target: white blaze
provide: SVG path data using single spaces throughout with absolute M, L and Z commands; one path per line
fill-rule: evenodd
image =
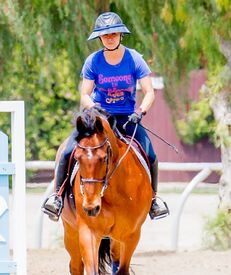
M 93 156 L 92 151 L 91 149 L 88 149 L 87 154 L 88 159 L 92 159 Z

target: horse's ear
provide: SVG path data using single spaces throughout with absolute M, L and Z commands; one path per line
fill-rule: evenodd
M 115 117 L 112 115 L 110 115 L 107 119 L 110 125 L 110 127 L 114 130 L 116 126 L 117 121 Z
M 98 133 L 102 133 L 104 129 L 103 126 L 102 122 L 100 118 L 101 117 L 96 116 L 95 125 L 94 125 L 96 130 Z
M 76 128 L 79 134 L 80 133 L 85 132 L 86 128 L 83 121 L 81 116 L 79 116 L 76 121 Z

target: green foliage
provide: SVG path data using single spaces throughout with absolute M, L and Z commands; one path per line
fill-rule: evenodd
M 227 66 L 216 66 L 214 70 L 210 72 L 209 76 L 209 80 L 207 82 L 208 87 L 210 87 L 210 88 L 214 94 L 219 94 L 221 90 L 225 89 L 229 89 L 231 84 L 231 69 Z
M 124 37 L 124 44 L 141 52 L 154 71 L 163 75 L 166 80 L 165 94 L 175 118 L 175 110 L 184 110 L 188 100 L 187 90 L 179 96 L 178 88 L 180 83 L 187 80 L 189 72 L 193 69 L 208 68 L 210 74 L 218 66 L 223 67 L 226 61 L 219 49 L 220 38 L 230 40 L 231 22 L 230 18 L 231 10 L 230 0 L 191 1 L 187 0 L 155 0 L 145 1 L 133 0 L 129 1 L 95 0 L 84 1 L 76 0 L 19 0 L 11 1 L 3 0 L 0 4 L 0 100 L 23 99 L 26 103 L 26 125 L 27 159 L 53 159 L 58 145 L 68 134 L 71 128 L 70 120 L 72 112 L 76 111 L 79 101 L 79 95 L 77 90 L 81 68 L 86 57 L 101 46 L 99 41 L 86 42 L 87 37 L 91 33 L 95 20 L 99 13 L 109 10 L 118 12 L 132 33 L 132 35 Z M 202 115 L 204 119 L 199 128 L 202 132 L 196 134 L 198 137 L 210 132 L 206 115 Z M 188 132 L 192 129 L 183 125 L 179 131 Z M 201 106 L 192 108 L 206 113 L 207 109 L 203 111 Z M 192 136 L 185 132 L 185 136 Z M 218 92 L 221 86 L 217 86 Z M 192 120 L 197 123 L 197 119 Z
M 22 77 L 19 67 L 22 63 L 18 60 L 19 56 L 17 54 L 15 61 L 11 64 L 10 69 L 12 73 L 11 77 L 4 83 L 4 87 L 10 91 L 7 98 L 9 100 L 25 100 L 26 104 L 26 155 L 27 159 L 54 159 L 55 154 L 58 147 L 61 143 L 69 134 L 72 128 L 71 120 L 73 112 L 78 110 L 79 94 L 76 90 L 76 86 L 74 72 L 71 68 L 70 62 L 67 58 L 67 54 L 65 51 L 61 54 L 53 59 L 52 71 L 49 66 L 45 66 L 38 61 L 32 64 L 26 64 L 27 74 Z M 0 99 L 6 99 L 3 92 L 1 94 Z M 6 123 L 5 130 L 9 127 L 9 123 Z
M 131 4 L 124 1 L 116 1 L 116 10 L 123 15 L 128 26 L 132 26 L 133 39 L 132 41 L 136 48 L 144 53 L 144 57 L 149 60 L 154 71 L 162 74 L 165 78 L 165 97 L 171 109 L 175 124 L 180 135 L 186 143 L 192 144 L 204 136 L 214 137 L 215 126 L 209 105 L 202 102 L 201 104 L 189 106 L 189 101 L 187 85 L 189 73 L 193 70 L 204 68 L 208 70 L 208 75 L 215 74 L 217 67 L 222 68 L 227 62 L 219 48 L 219 44 L 222 39 L 231 40 L 230 36 L 231 22 L 230 18 L 231 10 L 231 0 L 203 1 L 175 0 L 156 1 L 152 0 L 145 3 L 137 0 L 132 0 L 131 5 L 135 9 L 129 8 Z M 184 120 L 181 119 L 184 112 L 189 107 L 193 109 L 188 113 Z M 179 93 L 179 87 L 184 83 L 185 90 Z M 217 83 L 217 91 L 221 92 L 222 86 Z M 219 83 L 219 78 L 214 82 Z
M 38 0 L 34 1 L 28 0 L 18 1 L 2 1 L 0 5 L 0 36 L 1 40 L 0 47 L 0 76 L 1 80 L 0 89 L 0 100 L 24 100 L 26 105 L 26 155 L 27 159 L 54 159 L 57 148 L 60 144 L 69 134 L 72 128 L 71 121 L 73 112 L 77 111 L 79 104 L 79 95 L 77 88 L 79 80 L 79 76 L 84 59 L 98 44 L 92 44 L 86 43 L 87 34 L 91 30 L 95 16 L 95 12 L 94 2 L 84 5 L 82 1 L 73 1 L 57 0 L 48 1 Z M 6 119 L 1 117 L 0 122 L 5 131 L 9 131 L 9 124 Z
M 187 144 L 191 145 L 195 143 L 201 139 L 205 137 L 210 137 L 211 139 L 214 135 L 215 128 L 213 114 L 211 109 L 209 105 L 209 100 L 206 98 L 201 99 L 198 103 L 192 103 L 191 108 L 187 114 L 186 115 L 184 119 L 177 120 L 176 123 L 178 133 L 184 143 Z
M 226 98 L 228 107 L 229 106 L 231 106 L 231 94 L 230 90 L 231 84 L 231 69 L 227 66 L 225 66 L 220 68 L 218 67 L 215 71 L 210 74 L 208 83 L 207 84 L 210 90 L 210 93 L 206 95 L 210 98 L 211 105 L 212 104 L 214 104 L 218 97 L 222 96 Z M 217 122 L 215 130 L 213 137 L 214 142 L 217 147 L 224 146 L 228 148 L 231 144 L 231 137 L 229 128 L 224 121 L 225 120 L 221 120 Z M 222 91 L 226 91 L 225 94 L 221 95 L 220 92 Z
M 186 80 L 190 71 L 195 69 L 206 68 L 213 70 L 216 66 L 225 64 L 225 60 L 223 56 L 220 52 L 217 38 L 220 21 L 223 21 L 221 16 L 215 5 L 212 4 L 212 1 L 207 1 L 207 5 L 198 1 L 193 1 L 179 0 L 177 1 L 165 1 L 165 3 L 169 3 L 169 13 L 173 14 L 170 25 L 163 15 L 162 18 L 165 24 L 164 31 L 166 31 L 167 35 L 163 37 L 164 41 L 159 41 L 157 57 L 159 57 L 160 63 L 160 67 L 165 70 L 161 72 L 167 77 L 168 81 L 166 83 L 166 97 L 172 108 L 174 115 L 177 118 L 183 114 L 177 113 L 173 110 L 183 109 L 186 101 L 188 92 L 186 89 L 182 96 L 182 100 L 179 102 L 178 97 L 179 99 L 179 83 Z M 162 31 L 161 29 L 157 30 L 158 34 Z
M 213 142 L 215 146 L 220 147 L 222 144 L 228 147 L 231 143 L 231 139 L 227 125 L 225 125 L 223 121 L 217 122 L 215 123 L 211 107 L 210 107 L 216 99 L 216 96 L 220 96 L 219 93 L 223 90 L 229 90 L 231 82 L 231 70 L 226 66 L 221 66 L 217 65 L 213 71 L 209 73 L 209 80 L 205 83 L 209 89 L 202 88 L 200 94 L 200 102 L 192 103 L 189 111 L 183 118 L 176 120 L 176 128 L 179 135 L 183 142 L 191 145 L 198 141 L 202 138 L 207 137 Z M 230 97 L 227 104 L 231 105 L 231 92 Z
M 231 247 L 231 213 L 228 212 L 223 210 L 218 210 L 216 216 L 213 218 L 207 220 L 205 227 L 204 236 L 203 241 L 206 247 L 209 248 L 216 250 L 223 250 L 230 249 Z

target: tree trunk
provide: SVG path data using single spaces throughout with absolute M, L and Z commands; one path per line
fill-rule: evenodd
M 222 166 L 222 173 L 219 184 L 219 195 L 220 201 L 219 208 L 231 210 L 231 116 L 230 95 L 230 91 L 223 91 L 215 96 L 214 100 L 211 107 L 212 107 L 215 118 L 219 128 L 218 137 L 220 142 Z
M 220 46 L 219 48 L 221 52 L 226 58 L 227 62 L 226 66 L 224 66 L 223 75 L 225 75 L 226 83 L 224 83 L 224 89 L 219 94 L 215 95 L 215 99 L 213 102 L 212 107 L 214 114 L 216 122 L 217 121 L 219 129 L 220 130 L 218 134 L 220 139 L 221 149 L 222 173 L 219 184 L 219 194 L 220 202 L 219 207 L 223 209 L 227 209 L 231 213 L 231 86 L 230 88 L 231 80 L 231 40 L 225 40 L 220 37 Z

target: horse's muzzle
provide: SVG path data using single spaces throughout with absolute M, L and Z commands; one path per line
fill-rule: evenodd
M 83 209 L 88 216 L 96 217 L 99 213 L 100 211 L 100 205 L 98 205 L 95 207 L 90 209 L 90 208 L 83 207 Z

